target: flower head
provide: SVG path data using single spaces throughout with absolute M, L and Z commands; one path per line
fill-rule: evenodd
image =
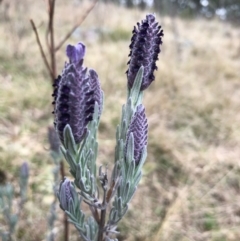
M 61 182 L 60 186 L 58 196 L 60 204 L 61 209 L 69 211 L 71 207 L 69 206 L 71 205 L 78 199 L 76 191 L 73 184 L 71 182 L 68 178 L 66 178 Z
M 148 125 L 147 120 L 145 113 L 145 109 L 143 105 L 141 103 L 137 108 L 137 109 L 128 128 L 126 142 L 125 150 L 125 154 L 126 156 L 130 134 L 132 133 L 134 140 L 134 159 L 136 163 L 137 164 L 138 164 L 141 158 L 144 147 L 148 144 L 147 143 Z
M 143 66 L 144 68 L 144 74 L 141 87 L 141 90 L 145 90 L 151 83 L 155 79 L 154 75 L 154 71 L 157 70 L 156 62 L 158 59 L 158 55 L 160 52 L 160 44 L 162 44 L 163 31 L 156 21 L 154 14 L 148 14 L 144 20 L 142 20 L 141 24 L 137 22 L 137 27 L 134 26 L 133 33 L 130 46 L 130 59 L 128 63 L 129 67 L 127 71 L 128 84 L 128 88 L 131 89 L 133 85 L 136 75 L 140 67 Z
M 75 46 L 68 45 L 66 52 L 69 58 L 70 62 L 66 63 L 61 76 L 58 77 L 53 85 L 55 89 L 53 94 L 55 107 L 54 111 L 55 117 L 55 127 L 58 132 L 61 141 L 63 141 L 63 131 L 66 125 L 69 124 L 72 130 L 73 135 L 76 143 L 80 143 L 83 139 L 86 133 L 87 129 L 87 124 L 92 120 L 94 109 L 95 102 L 97 102 L 101 107 L 102 103 L 101 95 L 102 93 L 100 86 L 98 77 L 94 70 L 90 70 L 88 75 L 87 70 L 88 69 L 83 67 L 83 59 L 85 52 L 85 46 L 81 43 L 79 43 Z M 93 80 L 97 87 L 93 88 Z M 94 81 L 92 76 L 93 76 L 92 72 L 94 72 Z

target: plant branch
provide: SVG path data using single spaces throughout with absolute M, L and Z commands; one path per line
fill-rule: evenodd
M 107 195 L 108 183 L 107 172 L 107 168 L 105 173 L 104 173 L 100 170 L 102 170 L 100 166 L 99 173 L 100 171 L 100 180 L 103 190 L 103 196 L 102 207 L 99 225 L 98 236 L 98 241 L 103 241 L 104 230 L 106 218 L 107 200 L 106 202 Z
M 85 12 L 83 16 L 81 18 L 78 23 L 75 24 L 72 28 L 60 42 L 55 48 L 55 51 L 58 51 L 62 46 L 68 39 L 73 33 L 82 23 L 86 18 L 91 11 L 95 6 L 98 1 L 99 0 L 94 0 L 90 6 Z
M 51 67 L 53 75 L 52 81 L 54 84 L 54 81 L 56 77 L 56 64 L 55 53 L 54 48 L 55 50 L 54 35 L 54 14 L 55 4 L 55 0 L 49 0 L 49 18 L 47 34 L 48 32 L 50 36 L 50 51 Z
M 99 225 L 98 237 L 98 241 L 103 241 L 104 228 L 105 224 L 106 214 L 106 191 L 104 188 L 104 192 L 103 203 L 102 202 L 103 209 L 101 211 L 101 217 Z
M 47 60 L 46 56 L 43 50 L 42 45 L 40 41 L 36 26 L 35 25 L 32 19 L 30 19 L 30 22 L 33 30 L 35 34 L 37 43 L 39 47 L 42 58 L 51 78 L 53 78 L 53 74 L 49 64 Z

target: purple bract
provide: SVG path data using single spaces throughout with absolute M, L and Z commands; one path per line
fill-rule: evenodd
M 66 54 L 68 57 L 71 63 L 73 63 L 78 64 L 84 57 L 86 51 L 85 49 L 85 45 L 80 42 L 74 46 L 70 45 L 67 46 L 66 50 Z

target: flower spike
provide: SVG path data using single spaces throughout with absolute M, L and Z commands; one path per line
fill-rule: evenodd
M 133 117 L 128 129 L 126 141 L 125 152 L 125 156 L 126 156 L 128 149 L 128 144 L 131 132 L 133 134 L 134 142 L 134 158 L 136 165 L 138 164 L 141 158 L 142 153 L 144 148 L 146 147 L 147 143 L 148 126 L 147 119 L 145 113 L 145 109 L 143 105 L 141 103 L 137 108 L 135 115 Z
M 137 22 L 137 27 L 134 26 L 133 33 L 130 46 L 130 53 L 129 55 L 130 59 L 128 63 L 129 67 L 127 71 L 128 84 L 128 88 L 131 89 L 133 85 L 136 75 L 140 67 L 143 66 L 144 68 L 144 74 L 141 87 L 141 91 L 145 90 L 151 83 L 155 79 L 154 75 L 154 71 L 157 70 L 156 62 L 158 59 L 158 55 L 160 52 L 160 46 L 162 43 L 163 31 L 156 21 L 154 14 L 148 14 L 144 20 L 142 20 L 141 24 Z
M 54 124 L 59 136 L 61 141 L 63 142 L 63 131 L 67 124 L 69 124 L 72 130 L 73 135 L 76 143 L 80 143 L 84 138 L 87 131 L 87 127 L 88 123 L 92 120 L 93 116 L 95 101 L 101 106 L 102 98 L 101 100 L 102 93 L 99 82 L 98 77 L 95 71 L 91 70 L 87 74 L 87 69 L 83 67 L 83 59 L 85 52 L 85 47 L 82 43 L 78 43 L 78 44 L 74 46 L 70 45 L 67 46 L 66 52 L 69 59 L 70 63 L 66 63 L 61 76 L 57 78 L 54 84 L 54 93 L 53 93 L 55 108 L 53 113 L 55 114 L 55 119 Z M 92 88 L 95 83 L 97 87 Z

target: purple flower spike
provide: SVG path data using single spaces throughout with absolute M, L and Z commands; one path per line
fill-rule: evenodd
M 85 46 L 79 43 L 78 45 L 74 46 L 68 46 L 66 51 L 70 59 L 70 63 L 66 63 L 61 76 L 57 78 L 54 84 L 54 91 L 53 93 L 55 109 L 54 108 L 55 119 L 54 124 L 60 139 L 63 143 L 63 132 L 66 125 L 70 125 L 75 141 L 78 145 L 84 138 L 87 131 L 87 126 L 90 120 L 91 121 L 93 117 L 95 101 L 97 101 L 100 109 L 102 105 L 102 92 L 98 78 L 97 74 L 94 70 L 90 70 L 88 75 L 87 69 L 82 66 L 83 62 L 83 59 L 80 59 L 81 56 L 76 57 L 76 55 L 79 51 L 83 49 L 82 56 L 83 56 L 85 52 Z
M 63 143 L 63 131 L 66 125 L 69 124 L 72 130 L 73 135 L 76 143 L 80 143 L 83 139 L 87 130 L 86 127 L 89 121 L 91 121 L 94 109 L 94 100 L 91 91 L 87 82 L 87 76 L 83 69 L 76 69 L 75 65 L 71 64 L 67 64 L 64 69 L 58 91 L 58 95 L 56 100 L 55 111 L 55 124 L 60 138 Z
M 147 119 L 145 113 L 145 109 L 143 105 L 141 103 L 137 108 L 137 109 L 133 117 L 128 129 L 127 134 L 125 150 L 125 156 L 128 150 L 127 149 L 127 148 L 130 135 L 132 132 L 134 139 L 134 159 L 136 163 L 137 166 L 141 158 L 142 152 L 144 148 L 147 144 L 148 126 Z
M 74 46 L 70 45 L 67 46 L 66 50 L 66 54 L 68 57 L 71 63 L 73 63 L 77 64 L 84 58 L 85 52 L 85 45 L 80 42 L 81 43 L 79 43 Z
M 61 182 L 60 186 L 58 196 L 60 203 L 60 205 L 61 209 L 69 211 L 71 203 L 73 203 L 77 198 L 77 194 L 72 183 L 71 182 L 68 178 L 66 178 Z
M 158 59 L 158 55 L 160 52 L 160 46 L 162 43 L 163 31 L 156 21 L 154 14 L 148 14 L 144 20 L 142 20 L 141 24 L 137 22 L 137 27 L 134 27 L 130 46 L 130 53 L 129 55 L 130 59 L 128 63 L 129 67 L 127 71 L 128 84 L 128 88 L 131 89 L 133 85 L 136 75 L 140 67 L 143 66 L 144 68 L 144 74 L 141 87 L 142 91 L 146 89 L 151 83 L 155 79 L 154 75 L 154 71 L 157 70 L 156 62 Z

